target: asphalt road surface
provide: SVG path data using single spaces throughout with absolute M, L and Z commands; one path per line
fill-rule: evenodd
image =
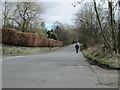
M 2 59 L 3 59 L 2 64 L 2 88 L 114 88 L 116 87 L 117 89 L 118 79 L 118 72 L 114 70 L 107 70 L 100 68 L 96 66 L 91 66 L 83 56 L 80 51 L 77 55 L 75 52 L 74 45 L 69 45 L 71 46 L 67 46 L 59 50 L 54 52 L 41 54 L 34 55 L 12 56 L 3 56 Z

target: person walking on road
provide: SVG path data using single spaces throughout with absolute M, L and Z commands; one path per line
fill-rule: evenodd
M 76 53 L 78 53 L 79 47 L 79 45 L 77 44 L 75 45 Z

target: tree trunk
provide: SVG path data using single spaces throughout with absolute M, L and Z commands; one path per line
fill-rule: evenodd
M 119 23 L 119 27 L 118 30 L 119 28 L 118 39 L 118 51 L 120 55 L 120 0 L 119 2 L 119 11 L 118 16 L 119 20 L 118 25 Z
M 108 2 L 109 8 L 110 20 L 111 29 L 112 35 L 112 42 L 113 48 L 112 46 L 113 52 L 114 50 L 117 54 L 117 49 L 116 38 L 114 30 L 115 30 L 114 27 L 113 18 L 114 20 L 113 13 L 112 2 Z
M 3 26 L 6 26 L 7 22 L 8 11 L 7 10 L 7 2 L 5 0 L 4 5 L 4 17 L 3 22 Z
M 96 2 L 97 1 L 93 0 L 94 2 L 94 7 L 96 14 L 97 19 L 100 27 L 100 29 L 102 33 L 103 39 L 104 39 L 106 44 L 108 48 L 112 48 L 111 47 L 109 43 L 104 34 L 102 26 L 100 20 L 99 15 L 97 9 Z

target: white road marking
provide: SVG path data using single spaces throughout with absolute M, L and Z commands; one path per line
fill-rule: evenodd
M 25 56 L 13 56 L 3 59 L 1 57 L 0 61 L 5 61 L 10 59 L 14 59 L 23 57 L 27 57 Z

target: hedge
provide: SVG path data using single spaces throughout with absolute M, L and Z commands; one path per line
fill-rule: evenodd
M 39 36 L 33 33 L 21 32 L 20 32 L 15 29 L 3 28 L 1 29 L 2 31 L 2 42 L 3 44 L 14 45 L 24 46 L 39 47 L 55 47 L 53 46 L 61 47 L 63 44 L 61 41 L 55 40 L 52 39 Z

